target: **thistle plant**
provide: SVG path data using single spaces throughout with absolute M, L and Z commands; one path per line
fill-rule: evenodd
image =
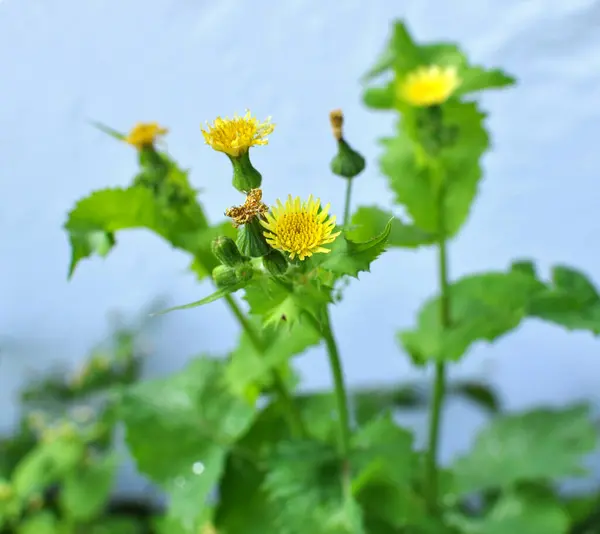
M 398 119 L 392 134 L 381 141 L 380 169 L 405 216 L 371 205 L 352 210 L 352 182 L 365 170 L 366 160 L 345 136 L 342 110 L 333 110 L 329 117 L 336 149 L 329 170 L 345 181 L 346 198 L 344 208 L 321 201 L 318 190 L 305 199 L 296 196 L 291 183 L 287 200 L 272 199 L 270 185 L 250 161 L 253 147 L 266 149 L 276 126 L 250 114 L 216 119 L 201 132 L 206 144 L 229 158 L 232 187 L 242 195 L 237 206 L 223 206 L 225 221 L 209 223 L 187 174 L 166 151 L 166 129 L 155 123 L 137 125 L 128 135 L 99 126 L 137 151 L 140 169 L 128 188 L 97 191 L 76 204 L 65 226 L 72 244 L 71 276 L 81 260 L 94 254 L 105 256 L 116 245 L 116 231 L 144 226 L 191 256 L 191 268 L 199 280 L 211 279 L 215 289 L 201 299 L 160 312 L 181 311 L 223 300 L 239 323 L 241 334 L 237 346 L 224 358 L 196 357 L 182 373 L 132 386 L 121 395 L 119 413 L 127 430 L 127 443 L 139 469 L 169 494 L 169 507 L 161 525 L 169 532 L 375 534 L 408 533 L 427 534 L 584 533 L 594 514 L 573 511 L 581 502 L 560 497 L 558 482 L 581 473 L 582 457 L 597 446 L 597 434 L 585 405 L 504 415 L 493 393 L 477 387 L 461 388 L 464 394 L 493 406 L 496 416 L 478 436 L 471 451 L 444 467 L 439 462 L 440 432 L 444 401 L 459 390 L 446 379 L 448 366 L 462 359 L 476 341 L 496 341 L 531 316 L 571 329 L 600 333 L 600 295 L 585 275 L 565 266 L 554 267 L 551 281 L 540 278 L 531 260 L 514 260 L 509 268 L 453 279 L 450 272 L 452 239 L 458 235 L 472 209 L 482 175 L 481 160 L 489 147 L 489 137 L 476 95 L 483 90 L 507 88 L 516 82 L 509 74 L 472 65 L 456 44 L 418 44 L 401 21 L 396 23 L 386 51 L 366 77 L 365 105 L 395 114 Z M 427 444 L 417 449 L 411 432 L 396 423 L 392 398 L 372 391 L 364 403 L 349 402 L 357 397 L 348 388 L 329 310 L 350 280 L 367 271 L 386 249 L 432 247 L 437 251 L 438 290 L 419 312 L 415 327 L 399 332 L 400 345 L 416 367 L 433 367 Z M 301 394 L 292 358 L 321 343 L 326 348 L 334 391 L 313 395 Z

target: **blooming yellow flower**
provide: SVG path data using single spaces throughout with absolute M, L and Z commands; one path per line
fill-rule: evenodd
M 336 216 L 329 216 L 329 203 L 319 213 L 320 200 L 310 195 L 306 202 L 302 202 L 298 196 L 293 200 L 290 194 L 284 206 L 278 198 L 277 205 L 260 221 L 265 230 L 264 235 L 268 243 L 274 248 L 289 253 L 291 260 L 297 256 L 301 261 L 315 253 L 330 253 L 329 249 L 323 247 L 323 245 L 332 243 L 341 232 L 334 232 Z
M 435 65 L 431 66 L 423 66 L 408 74 L 400 84 L 398 88 L 398 96 L 413 106 L 430 106 L 440 104 L 447 100 L 461 83 L 456 67 L 452 66 L 444 67 Z
M 154 122 L 152 123 L 137 123 L 125 138 L 124 141 L 138 149 L 153 145 L 156 140 L 161 136 L 168 134 L 168 129 L 161 127 L 158 123 Z
M 241 117 L 234 115 L 233 119 L 217 117 L 212 125 L 208 124 L 208 131 L 201 129 L 205 142 L 215 150 L 226 154 L 232 157 L 238 157 L 242 154 L 248 151 L 250 147 L 258 145 L 267 145 L 268 141 L 267 136 L 273 132 L 275 125 L 270 123 L 270 118 L 267 118 L 264 122 L 260 122 L 247 111 L 245 115 Z

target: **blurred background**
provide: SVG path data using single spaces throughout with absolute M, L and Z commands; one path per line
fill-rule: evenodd
M 573 264 L 600 283 L 596 238 L 600 231 L 597 145 L 600 137 L 600 2 L 596 0 L 465 0 L 343 1 L 287 0 L 281 3 L 191 0 L 84 0 L 0 0 L 0 300 L 0 432 L 9 432 L 18 421 L 19 391 L 29 380 L 61 365 L 75 371 L 98 342 L 111 337 L 110 311 L 118 310 L 126 317 L 146 317 L 156 297 L 175 305 L 198 299 L 210 290 L 187 271 L 189 259 L 146 231 L 119 233 L 119 245 L 107 258 L 84 261 L 68 283 L 69 245 L 62 226 L 75 201 L 97 189 L 126 185 L 136 171 L 135 151 L 89 126 L 93 119 L 125 132 L 137 121 L 157 121 L 172 129 L 166 141 L 173 157 L 192 171 L 191 177 L 212 220 L 221 220 L 224 209 L 240 200 L 230 185 L 230 162 L 204 145 L 199 125 L 248 108 L 261 119 L 271 115 L 277 126 L 268 146 L 253 149 L 253 161 L 262 174 L 266 202 L 288 195 L 318 195 L 341 216 L 345 183 L 328 172 L 335 150 L 327 115 L 332 108 L 344 109 L 347 140 L 368 158 L 368 168 L 355 182 L 354 205 L 391 205 L 391 195 L 377 169 L 378 139 L 389 132 L 393 118 L 362 107 L 360 79 L 385 44 L 393 18 L 404 18 L 418 41 L 458 40 L 475 63 L 504 69 L 518 78 L 517 87 L 484 96 L 494 148 L 485 159 L 485 178 L 465 231 L 451 245 L 451 277 L 477 271 L 505 268 L 511 259 L 533 257 L 544 274 L 553 263 Z M 395 332 L 412 324 L 420 304 L 436 291 L 433 250 L 387 252 L 371 270 L 347 288 L 343 304 L 332 312 L 349 383 L 356 387 L 377 387 L 426 378 L 427 374 L 412 368 L 395 340 Z M 507 410 L 600 398 L 600 345 L 589 334 L 571 333 L 531 320 L 493 346 L 479 344 L 450 376 L 492 384 Z M 201 353 L 222 355 L 234 346 L 237 327 L 221 302 L 144 322 L 142 341 L 147 350 L 143 376 L 161 376 L 182 368 L 190 358 Z M 449 402 L 443 429 L 443 459 L 448 460 L 467 448 L 485 415 L 457 397 Z M 305 390 L 327 389 L 332 382 L 323 349 L 316 349 L 297 359 Z M 152 491 L 129 463 L 120 472 L 120 491 L 145 494 Z M 426 421 L 421 410 L 407 410 L 403 418 L 422 437 Z

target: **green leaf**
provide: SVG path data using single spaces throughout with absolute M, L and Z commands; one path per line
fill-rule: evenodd
M 111 493 L 118 464 L 118 458 L 114 453 L 97 459 L 93 459 L 86 463 L 79 469 L 72 471 L 65 477 L 60 496 L 63 508 L 71 519 L 78 521 L 88 521 L 93 519 L 101 513 L 109 498 Z
M 303 352 L 310 347 L 319 344 L 321 340 L 321 334 L 310 324 L 298 323 L 289 331 L 278 329 L 263 329 L 261 339 L 266 350 L 260 352 L 246 333 L 242 334 L 240 342 L 232 353 L 227 368 L 227 378 L 233 391 L 240 395 L 261 391 L 266 387 L 272 385 L 273 371 L 287 364 L 292 357 Z
M 147 228 L 168 240 L 168 231 L 165 222 L 150 190 L 140 187 L 133 187 L 126 189 L 109 189 L 98 191 L 79 201 L 73 210 L 69 213 L 65 228 L 69 235 L 72 251 L 71 263 L 69 269 L 70 278 L 79 262 L 97 252 L 104 256 L 108 253 L 115 243 L 114 232 L 122 229 L 139 228 Z
M 400 333 L 400 341 L 415 362 L 420 363 L 430 360 L 441 361 L 458 361 L 473 343 L 480 340 L 493 341 L 517 327 L 525 317 L 528 304 L 533 296 L 543 288 L 542 284 L 529 276 L 517 271 L 505 273 L 501 272 L 467 276 L 449 286 L 450 313 L 450 327 L 443 327 L 441 320 L 440 301 L 439 297 L 428 301 L 419 313 L 417 327 Z
M 290 441 L 280 443 L 269 459 L 269 469 L 264 485 L 271 502 L 277 505 L 278 515 L 273 526 L 275 531 L 284 534 L 301 534 L 308 532 L 319 534 L 364 534 L 360 512 L 355 503 L 342 495 L 342 464 L 334 448 L 329 445 L 313 441 Z
M 541 292 L 529 305 L 528 315 L 542 319 L 559 325 L 570 330 L 587 330 L 596 335 L 600 334 L 600 296 L 591 281 L 582 273 L 566 266 L 555 266 L 552 271 L 552 280 L 545 291 Z
M 226 455 L 231 446 L 247 429 L 253 420 L 255 408 L 231 392 L 225 379 L 225 362 L 206 358 L 201 358 L 194 361 L 183 371 L 167 378 L 140 383 L 130 389 L 122 401 L 122 417 L 125 422 L 128 446 L 140 470 L 163 488 L 170 497 L 170 514 L 181 521 L 184 526 L 194 527 L 202 516 L 205 501 L 220 478 Z
M 516 79 L 499 69 L 495 69 L 487 70 L 481 67 L 475 66 L 471 66 L 458 73 L 462 81 L 455 94 L 457 96 L 488 89 L 498 89 L 511 86 L 516 83 Z
M 497 394 L 491 386 L 473 381 L 462 381 L 449 385 L 448 394 L 460 396 L 465 398 L 475 404 L 489 413 L 496 414 L 501 411 L 501 402 Z
M 204 298 L 194 302 L 182 305 L 175 306 L 170 308 L 153 313 L 152 316 L 156 316 L 166 314 L 175 311 L 190 309 L 211 303 L 221 299 L 222 298 L 236 292 L 252 283 L 252 281 L 244 281 L 228 287 L 220 288 L 210 295 Z
M 419 387 L 419 384 L 413 383 L 406 383 L 389 387 L 384 386 L 356 389 L 350 392 L 352 403 L 357 421 L 360 424 L 366 423 L 372 419 L 380 416 L 384 413 L 390 410 L 408 408 L 425 407 L 429 401 L 429 397 L 424 387 Z
M 316 270 L 313 277 L 302 274 L 293 275 L 292 281 L 282 283 L 270 277 L 262 277 L 245 288 L 245 299 L 249 305 L 251 314 L 262 318 L 263 325 L 289 329 L 299 322 L 305 312 L 318 320 L 323 306 L 332 303 L 331 288 L 320 283 Z
M 381 233 L 363 242 L 356 242 L 349 239 L 345 236 L 339 238 L 335 241 L 330 254 L 320 262 L 320 267 L 327 271 L 331 272 L 338 276 L 348 275 L 357 278 L 360 272 L 369 272 L 371 263 L 381 255 L 385 251 L 388 238 L 391 232 L 393 219 L 389 219 Z
M 363 95 L 363 102 L 368 108 L 379 110 L 388 110 L 393 108 L 395 101 L 395 90 L 394 92 L 395 84 L 390 83 L 382 87 L 372 87 L 366 89 Z
M 435 234 L 426 232 L 412 224 L 407 224 L 403 222 L 396 216 L 376 206 L 371 206 L 367 207 L 360 207 L 354 214 L 351 221 L 353 228 L 348 232 L 348 237 L 354 241 L 365 241 L 378 234 L 383 231 L 391 219 L 391 227 L 389 236 L 387 242 L 388 246 L 408 248 L 415 248 L 424 245 L 429 245 L 435 243 L 438 237 Z
M 19 524 L 17 534 L 59 534 L 63 531 L 58 523 L 57 518 L 49 511 L 41 511 L 41 512 L 26 518 Z
M 529 495 L 523 492 L 511 492 L 501 496 L 484 518 L 480 519 L 461 518 L 458 526 L 462 526 L 465 532 L 476 534 L 504 534 L 508 533 L 529 534 L 565 534 L 569 531 L 570 520 L 568 515 L 557 499 L 550 496 L 543 496 Z
M 489 488 L 508 488 L 519 481 L 555 480 L 578 475 L 585 473 L 581 466 L 582 456 L 595 449 L 597 441 L 596 431 L 590 419 L 588 406 L 577 405 L 562 410 L 538 409 L 523 414 L 502 416 L 496 419 L 479 434 L 472 450 L 453 464 L 456 495 L 463 495 Z
M 126 135 L 115 130 L 102 123 L 95 121 L 91 121 L 91 124 L 96 128 L 106 134 L 120 141 L 125 141 Z

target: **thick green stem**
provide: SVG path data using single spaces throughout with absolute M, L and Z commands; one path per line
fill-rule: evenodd
M 276 370 L 272 371 L 273 384 L 280 399 L 285 407 L 291 430 L 295 437 L 301 437 L 307 435 L 300 412 L 294 402 L 293 398 L 288 390 L 284 381 Z M 263 341 L 231 295 L 226 295 L 225 300 L 234 316 L 235 316 L 257 352 L 261 354 L 265 353 L 265 347 Z
M 430 415 L 429 434 L 429 440 L 426 461 L 427 500 L 431 512 L 435 513 L 438 509 L 439 492 L 438 481 L 439 475 L 438 458 L 441 416 L 446 389 L 446 371 L 444 362 L 437 362 L 435 366 L 435 375 L 433 389 L 433 398 Z M 443 191 L 440 195 L 441 200 L 439 214 L 440 223 L 439 228 L 438 253 L 438 269 L 440 292 L 440 321 L 443 328 L 448 328 L 450 324 L 450 306 L 447 249 L 447 243 L 443 213 Z
M 343 222 L 344 227 L 346 227 L 350 221 L 351 211 L 351 203 L 352 189 L 353 179 L 349 178 L 350 179 L 346 179 L 346 185 L 345 204 Z

